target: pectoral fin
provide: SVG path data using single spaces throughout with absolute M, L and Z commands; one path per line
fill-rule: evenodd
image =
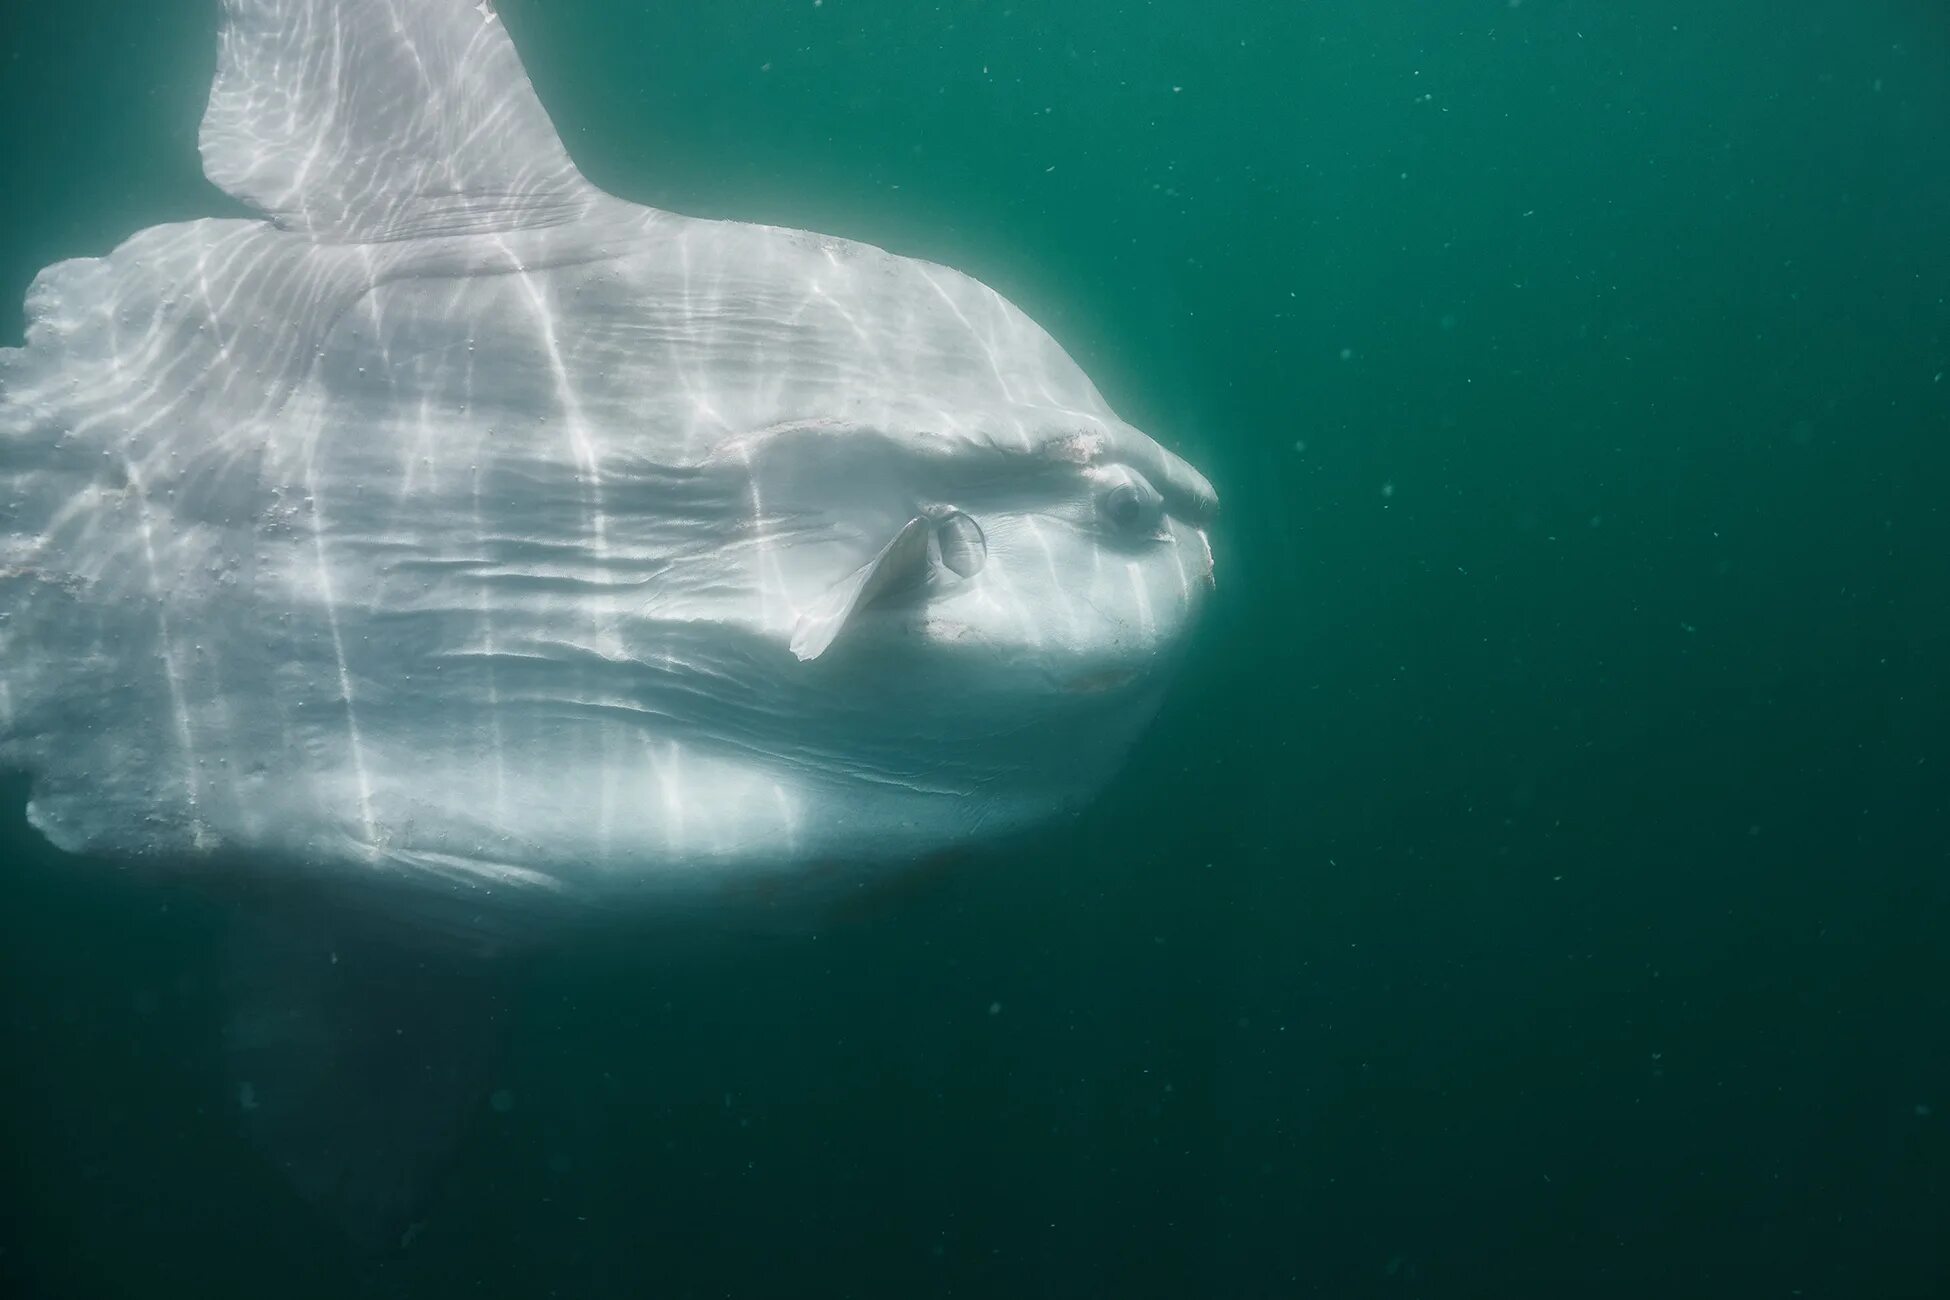
M 905 523 L 875 557 L 832 586 L 798 619 L 789 647 L 800 660 L 814 660 L 828 648 L 857 614 L 882 596 L 910 586 L 924 579 L 928 571 L 929 522 L 920 515 Z

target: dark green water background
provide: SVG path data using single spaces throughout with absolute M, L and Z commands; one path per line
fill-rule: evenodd
M 546 956 L 520 988 L 505 1115 L 480 1106 L 441 1198 L 411 1247 L 379 1262 L 350 1256 L 234 1132 L 217 1045 L 220 907 L 188 890 L 52 852 L 24 825 L 19 781 L 0 810 L 0 1282 L 26 1296 L 1950 1296 L 1950 743 L 1950 9 L 1932 0 L 1202 0 L 503 2 L 504 18 L 573 154 L 598 185 L 660 207 L 829 230 L 967 269 L 1044 321 L 1127 416 L 1204 468 L 1223 494 L 1218 600 L 1164 713 L 1120 780 L 1084 818 L 819 933 L 705 941 L 680 954 L 621 932 Z M 235 210 L 199 176 L 194 131 L 214 59 L 214 2 L 71 0 L 6 6 L 0 55 L 0 298 L 15 303 L 42 264 L 104 251 L 142 225 Z

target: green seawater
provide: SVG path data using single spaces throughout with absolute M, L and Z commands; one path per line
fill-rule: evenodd
M 0 812 L 0 1292 L 27 1297 L 427 1296 L 1933 1297 L 1950 1281 L 1950 10 L 1937 0 L 941 0 L 502 0 L 501 13 L 574 157 L 599 186 L 661 208 L 824 230 L 958 266 L 1044 322 L 1126 417 L 1200 466 L 1222 494 L 1216 599 L 1166 707 L 1118 782 L 1078 821 L 964 863 L 811 933 L 729 937 L 674 953 L 620 928 L 535 961 L 509 1011 L 511 1054 L 411 1244 L 377 1258 L 349 1251 L 238 1135 L 220 1054 L 222 906 L 185 885 L 54 852 L 26 825 L 19 779 Z M 16 303 L 42 265 L 105 251 L 141 226 L 238 210 L 200 176 L 194 134 L 214 62 L 215 0 L 10 3 L 0 19 L 0 298 Z

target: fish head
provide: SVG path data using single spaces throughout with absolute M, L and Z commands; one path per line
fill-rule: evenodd
M 748 472 L 752 528 L 744 567 L 767 635 L 793 657 L 797 686 L 821 700 L 817 711 L 880 719 L 849 733 L 883 765 L 873 775 L 898 794 L 918 787 L 967 799 L 988 828 L 1025 824 L 1089 798 L 1109 777 L 1153 712 L 1215 585 L 1209 530 L 1218 508 L 1215 488 L 1189 463 L 1114 414 L 1078 365 L 1028 315 L 968 275 L 853 245 L 826 269 L 852 258 L 865 266 L 823 285 L 817 309 L 797 314 L 777 345 L 797 356 L 830 356 L 836 374 L 799 392 L 797 406 L 762 412 L 776 421 L 753 436 L 727 439 L 714 458 L 737 461 Z

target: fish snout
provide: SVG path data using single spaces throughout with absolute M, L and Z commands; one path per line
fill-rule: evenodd
M 1201 530 L 1216 519 L 1219 508 L 1219 497 L 1212 483 L 1202 474 L 1181 458 L 1166 450 L 1166 471 L 1167 496 L 1175 513 Z

